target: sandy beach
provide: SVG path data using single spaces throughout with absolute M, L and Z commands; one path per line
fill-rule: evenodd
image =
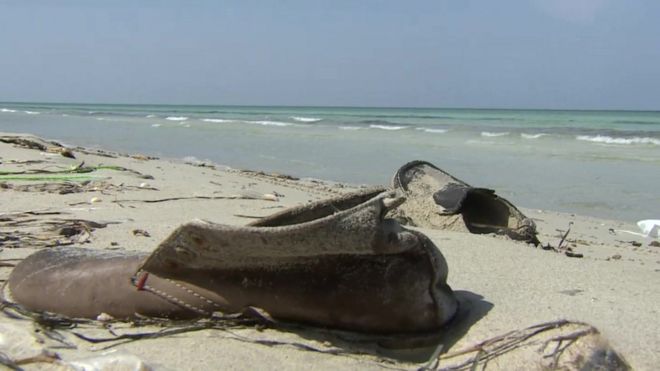
M 28 134 L 0 134 L 0 205 L 0 279 L 4 282 L 17 262 L 38 250 L 65 245 L 116 251 L 152 251 L 175 227 L 196 218 L 224 224 L 242 225 L 286 208 L 343 194 L 361 187 L 336 182 L 241 170 L 206 162 L 154 158 L 138 153 L 127 154 L 73 147 L 64 152 L 62 147 Z M 660 363 L 660 332 L 658 327 L 660 292 L 656 287 L 660 273 L 660 248 L 655 240 L 626 232 L 639 232 L 636 224 L 536 209 L 518 207 L 537 224 L 541 242 L 556 246 L 569 227 L 566 243 L 579 258 L 491 235 L 479 235 L 419 228 L 437 245 L 449 264 L 449 282 L 466 310 L 461 322 L 450 326 L 442 342 L 439 369 L 459 365 L 469 356 L 475 356 L 474 346 L 487 340 L 539 324 L 567 320 L 587 323 L 596 329 L 633 369 L 652 370 Z M 132 334 L 160 331 L 169 327 L 151 325 L 139 327 L 126 323 L 85 323 L 73 328 L 46 329 L 7 308 L 0 315 L 0 353 L 9 360 L 33 360 L 20 365 L 26 369 L 74 369 L 76 361 L 106 355 L 121 355 L 155 369 L 241 369 L 252 368 L 279 369 L 418 369 L 437 358 L 436 347 L 411 350 L 392 350 L 369 339 L 326 330 L 290 325 L 279 327 L 244 326 L 199 329 L 160 337 L 93 343 L 77 337 L 75 333 L 107 339 L 115 334 Z M 490 361 L 488 369 L 540 369 L 543 339 L 533 340 Z

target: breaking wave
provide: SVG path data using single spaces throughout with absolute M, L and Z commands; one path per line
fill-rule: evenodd
M 184 121 L 188 119 L 188 117 L 178 116 L 170 116 L 165 118 L 166 120 L 175 121 Z
M 392 131 L 405 129 L 408 127 L 404 126 L 386 125 L 375 124 L 371 124 L 370 126 L 369 124 L 369 128 L 377 129 L 388 130 Z
M 28 110 L 24 111 L 24 113 L 31 115 L 36 115 L 40 114 L 40 112 L 34 111 L 26 111 Z
M 201 120 L 205 122 L 216 123 L 225 123 L 234 122 L 234 120 L 222 119 L 212 119 L 208 118 L 207 119 L 203 119 Z
M 356 126 L 340 126 L 339 129 L 342 130 L 349 130 L 353 131 L 362 129 L 362 127 Z
M 481 132 L 481 136 L 486 137 L 497 137 L 506 136 L 510 134 L 509 132 Z
M 17 111 L 15 110 L 3 108 L 1 110 L 0 108 L 0 112 L 9 113 L 14 113 Z
M 161 124 L 157 123 L 155 123 L 150 126 L 155 127 L 156 127 L 156 128 L 161 126 Z
M 157 116 L 153 114 L 150 114 L 144 117 L 149 118 L 153 118 L 157 117 Z
M 415 130 L 425 131 L 423 132 L 432 133 L 443 134 L 448 132 L 448 129 L 429 128 L 418 128 Z
M 302 117 L 292 116 L 290 118 L 296 121 L 301 122 L 308 123 L 312 123 L 317 122 L 323 120 L 320 118 L 306 117 Z
M 538 139 L 544 136 L 546 136 L 549 134 L 543 133 L 531 134 L 521 133 L 520 136 L 525 139 Z
M 264 120 L 262 121 L 245 121 L 246 123 L 253 124 L 268 126 L 277 126 L 282 127 L 294 125 L 291 123 L 282 122 L 274 121 L 270 121 Z
M 623 145 L 638 144 L 645 144 L 660 145 L 660 139 L 645 137 L 637 137 L 627 138 L 604 136 L 600 135 L 592 136 L 582 135 L 576 137 L 577 140 L 593 142 L 597 143 L 610 144 L 619 144 Z

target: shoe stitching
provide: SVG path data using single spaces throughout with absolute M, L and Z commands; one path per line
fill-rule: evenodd
M 185 302 L 182 300 L 166 293 L 166 292 L 156 289 L 150 285 L 144 284 L 143 289 L 163 297 L 170 301 L 201 314 L 206 315 L 210 315 L 211 313 L 195 306 Z
M 156 289 L 151 286 L 146 284 L 146 279 L 144 284 L 142 284 L 141 289 L 145 289 L 156 294 L 166 298 L 167 299 L 201 314 L 208 315 L 212 313 L 188 303 L 180 299 L 161 290 Z M 215 302 L 209 299 L 202 295 L 197 293 L 190 289 L 168 278 L 163 279 L 167 281 L 190 294 L 218 308 L 221 308 L 221 306 Z M 139 271 L 133 279 L 134 284 L 136 284 L 137 277 L 142 273 L 148 273 L 143 271 Z
M 166 280 L 185 291 L 194 296 L 197 297 L 202 300 L 207 302 L 207 303 L 215 306 L 216 307 L 221 308 L 221 306 L 215 302 L 209 299 L 202 295 L 197 293 L 190 289 L 170 279 L 166 279 Z

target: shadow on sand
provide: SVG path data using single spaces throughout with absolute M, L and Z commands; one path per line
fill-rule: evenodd
M 470 327 L 480 320 L 493 308 L 493 304 L 484 300 L 482 296 L 468 291 L 458 290 L 455 294 L 459 302 L 459 309 L 454 319 L 439 331 L 434 333 L 411 335 L 369 335 L 343 331 L 321 329 L 292 325 L 277 326 L 280 330 L 289 331 L 295 333 L 303 338 L 319 342 L 328 343 L 349 353 L 364 354 L 387 358 L 397 361 L 419 363 L 429 361 L 432 357 L 446 352 L 461 338 L 466 334 Z

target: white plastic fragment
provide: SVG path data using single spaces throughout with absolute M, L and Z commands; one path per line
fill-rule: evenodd
M 644 235 L 648 237 L 657 238 L 660 236 L 660 220 L 642 220 L 637 222 L 638 226 Z
M 264 194 L 262 197 L 263 200 L 274 201 L 279 201 L 279 199 L 276 195 L 272 194 Z
M 67 364 L 77 371 L 150 371 L 154 369 L 136 356 L 126 352 L 118 352 L 112 351 L 101 355 L 70 362 Z
M 36 338 L 32 332 L 24 327 L 9 323 L 0 323 L 0 352 L 13 361 L 34 357 L 40 355 L 44 349 L 43 342 Z

